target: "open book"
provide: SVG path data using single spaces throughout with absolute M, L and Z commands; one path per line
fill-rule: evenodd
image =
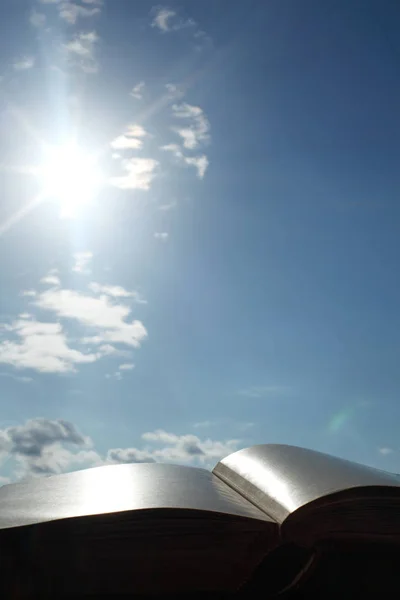
M 313 451 L 284 445 L 261 445 L 236 452 L 218 463 L 212 473 L 204 469 L 158 464 L 140 464 L 107 466 L 4 486 L 0 490 L 0 529 L 1 597 L 35 594 L 60 596 L 60 589 L 66 595 L 101 593 L 174 596 L 187 593 L 248 594 L 261 589 L 264 597 L 299 587 L 323 562 L 329 553 L 354 555 L 354 548 L 377 548 L 381 557 L 385 551 L 400 553 L 400 480 L 397 476 Z

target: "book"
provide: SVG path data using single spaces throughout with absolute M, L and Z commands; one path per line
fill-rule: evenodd
M 400 481 L 398 476 L 310 450 L 282 445 L 261 445 L 236 452 L 220 461 L 211 472 L 198 468 L 151 463 L 106 466 L 3 486 L 0 490 L 0 562 L 2 569 L 0 597 L 125 594 L 148 597 L 174 597 L 197 593 L 201 596 L 260 596 L 264 598 L 288 594 L 304 597 L 319 597 L 325 585 L 325 597 L 333 597 L 339 581 L 349 588 L 350 574 L 359 573 L 353 580 L 359 592 L 361 575 L 369 591 L 384 575 L 386 584 L 396 582 L 400 549 Z M 348 573 L 340 579 L 337 572 Z

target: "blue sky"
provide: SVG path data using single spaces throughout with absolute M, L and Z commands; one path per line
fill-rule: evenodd
M 306 446 L 390 470 L 399 470 L 399 255 L 399 27 L 400 10 L 396 2 L 297 1 L 209 2 L 183 1 L 160 5 L 145 0 L 3 0 L 1 11 L 0 264 L 0 432 L 1 482 L 108 463 L 153 460 L 212 467 L 221 457 L 242 447 L 269 442 Z

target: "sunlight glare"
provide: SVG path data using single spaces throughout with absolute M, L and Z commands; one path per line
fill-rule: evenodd
M 39 170 L 39 176 L 42 182 L 44 195 L 60 203 L 62 217 L 75 217 L 81 209 L 91 201 L 98 191 L 101 185 L 101 178 L 96 163 L 95 157 L 86 153 L 74 142 L 69 142 L 60 146 L 48 148 L 42 165 Z

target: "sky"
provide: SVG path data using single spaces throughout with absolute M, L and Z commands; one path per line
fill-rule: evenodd
M 400 11 L 399 2 L 360 0 L 171 1 L 166 5 L 140 0 L 2 0 L 0 15 L 0 484 L 106 464 L 157 461 L 212 468 L 219 459 L 243 447 L 264 443 L 285 443 L 311 448 L 399 473 L 400 369 L 399 199 Z

